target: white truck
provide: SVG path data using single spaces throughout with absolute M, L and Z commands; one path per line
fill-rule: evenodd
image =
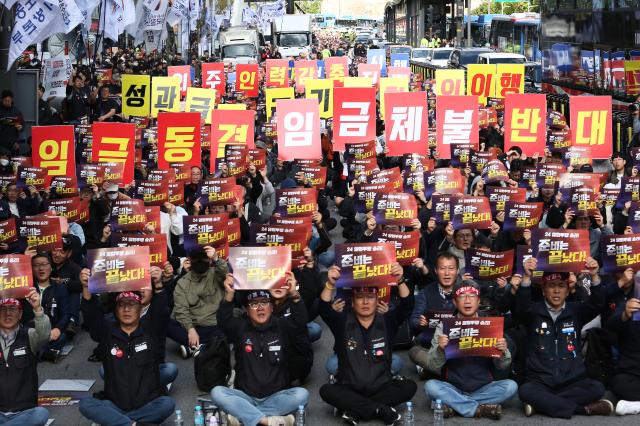
M 233 26 L 219 33 L 220 56 L 223 62 L 230 63 L 234 65 L 238 64 L 255 63 L 259 63 L 259 53 L 260 41 L 257 29 L 244 26 Z
M 271 30 L 272 42 L 279 51 L 283 59 L 291 57 L 299 57 L 302 53 L 309 54 L 311 50 L 312 38 L 312 15 L 302 14 L 286 15 L 274 18 L 271 24 Z

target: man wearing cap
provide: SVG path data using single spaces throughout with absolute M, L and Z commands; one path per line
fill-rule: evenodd
M 542 280 L 542 289 L 544 301 L 536 303 L 531 302 L 531 279 L 533 271 L 537 269 L 537 259 L 532 257 L 524 262 L 525 275 L 516 292 L 515 313 L 518 319 L 527 329 L 528 340 L 525 381 L 519 390 L 519 396 L 524 404 L 525 415 L 530 416 L 535 411 L 548 416 L 569 419 L 575 414 L 588 415 L 609 415 L 614 410 L 611 402 L 602 398 L 606 389 L 601 382 L 587 378 L 585 365 L 582 356 L 581 334 L 583 326 L 594 318 L 602 311 L 605 301 L 605 287 L 600 285 L 599 266 L 595 259 L 588 257 L 584 267 L 591 277 L 591 295 L 586 301 L 579 303 L 566 301 L 569 294 L 568 273 L 544 273 Z
M 99 342 L 104 372 L 104 391 L 80 401 L 79 408 L 83 416 L 101 425 L 124 426 L 137 422 L 159 424 L 171 415 L 175 405 L 173 399 L 165 395 L 166 391 L 160 380 L 160 358 L 162 337 L 169 319 L 167 296 L 162 286 L 161 280 L 153 280 L 154 299 L 147 312 L 145 323 L 141 325 L 142 299 L 138 293 L 129 291 L 122 292 L 116 297 L 115 322 L 107 323 L 100 309 L 99 302 L 88 290 L 89 270 L 84 268 L 79 275 L 83 288 L 83 297 L 81 307 L 86 326 L 93 339 Z
M 191 266 L 189 272 L 179 279 L 174 290 L 174 310 L 176 322 L 172 322 L 168 331 L 168 336 L 180 344 L 181 355 L 185 358 L 192 356 L 200 345 L 206 343 L 222 332 L 218 326 L 216 314 L 224 296 L 224 282 L 228 269 L 227 263 L 219 258 L 215 250 L 211 246 L 194 248 L 189 254 Z
M 320 389 L 320 396 L 324 401 L 338 409 L 342 414 L 342 418 L 347 424 L 356 425 L 362 420 L 380 419 L 387 425 L 398 425 L 402 417 L 394 407 L 412 399 L 417 389 L 415 382 L 401 377 L 391 377 L 391 362 L 394 337 L 399 325 L 410 315 L 414 301 L 411 292 L 402 276 L 402 267 L 397 263 L 392 266 L 391 274 L 398 280 L 399 303 L 396 308 L 384 314 L 377 314 L 377 287 L 359 287 L 352 289 L 352 310 L 344 310 L 340 313 L 334 310 L 331 305 L 332 294 L 340 273 L 337 265 L 329 268 L 327 282 L 320 298 L 320 311 L 324 320 L 334 333 L 335 339 L 335 348 L 338 358 L 337 383 L 325 384 Z
M 306 310 L 296 287 L 296 280 L 290 271 L 287 275 L 288 294 L 292 302 L 289 317 L 276 318 L 273 314 L 273 303 L 270 293 L 264 290 L 254 290 L 246 292 L 244 300 L 246 314 L 241 317 L 233 316 L 235 290 L 233 276 L 229 273 L 224 283 L 225 295 L 217 314 L 217 318 L 227 337 L 234 347 L 236 364 L 235 387 L 215 386 L 211 392 L 213 402 L 225 412 L 229 414 L 230 425 L 237 426 L 239 420 L 245 426 L 292 426 L 294 422 L 293 412 L 301 405 L 306 405 L 308 400 L 308 391 L 300 387 L 290 387 L 290 349 L 300 329 L 306 328 L 307 316 Z
M 442 321 L 437 326 L 427 358 L 426 366 L 432 373 L 443 376 L 444 380 L 429 380 L 425 385 L 425 391 L 432 401 L 439 399 L 445 406 L 445 415 L 450 416 L 454 412 L 466 417 L 490 418 L 496 420 L 500 420 L 502 409 L 501 404 L 517 393 L 517 384 L 511 380 L 495 380 L 494 375 L 495 371 L 508 372 L 511 365 L 511 355 L 504 337 L 499 338 L 495 346 L 501 353 L 500 358 L 476 357 L 465 357 L 446 360 L 444 351 L 450 339 L 443 331 Z M 466 280 L 454 286 L 453 299 L 456 309 L 456 317 L 462 319 L 478 318 L 478 309 L 480 305 L 480 286 L 474 281 Z
M 42 426 L 46 424 L 49 416 L 48 410 L 37 406 L 38 387 L 37 356 L 40 347 L 49 340 L 51 325 L 40 304 L 40 298 L 36 290 L 31 288 L 26 298 L 35 315 L 34 328 L 23 327 L 20 323 L 22 316 L 22 306 L 19 300 L 11 298 L 7 299 L 0 299 L 0 424 L 11 426 Z

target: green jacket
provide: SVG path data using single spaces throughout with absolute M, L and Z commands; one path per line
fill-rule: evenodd
M 198 275 L 190 271 L 178 280 L 174 292 L 174 308 L 175 318 L 187 331 L 196 326 L 213 326 L 217 325 L 216 313 L 224 296 L 224 281 L 228 272 L 228 268 L 227 264 L 224 260 L 218 259 L 205 275 Z

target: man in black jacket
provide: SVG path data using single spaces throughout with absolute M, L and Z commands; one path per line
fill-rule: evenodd
M 86 325 L 93 339 L 98 341 L 104 370 L 104 392 L 81 400 L 79 408 L 83 416 L 99 424 L 116 426 L 129 425 L 135 422 L 160 424 L 171 415 L 175 406 L 173 399 L 165 395 L 165 390 L 160 382 L 160 343 L 169 319 L 166 297 L 161 281 L 154 283 L 154 301 L 147 312 L 148 318 L 145 326 L 141 325 L 140 319 L 142 307 L 140 294 L 132 292 L 122 292 L 116 298 L 115 323 L 107 324 L 100 309 L 98 300 L 88 292 L 89 269 L 83 269 L 79 275 L 83 288 L 83 297 L 81 308 Z
M 230 342 L 234 345 L 236 365 L 235 389 L 222 386 L 215 386 L 211 392 L 213 402 L 229 415 L 230 425 L 238 425 L 238 420 L 245 426 L 292 426 L 294 422 L 293 412 L 301 405 L 306 405 L 308 400 L 308 390 L 298 387 L 290 387 L 291 378 L 289 364 L 290 352 L 289 348 L 295 340 L 297 333 L 306 326 L 307 318 L 305 309 L 292 274 L 288 273 L 289 296 L 292 302 L 289 317 L 277 318 L 273 315 L 273 305 L 269 292 L 262 290 L 249 291 L 245 296 L 246 315 L 239 318 L 233 316 L 234 301 L 233 276 L 229 273 L 225 282 L 225 297 L 217 312 L 217 318 Z
M 348 424 L 356 426 L 360 420 L 381 419 L 388 426 L 400 424 L 401 416 L 393 407 L 412 399 L 417 389 L 416 383 L 407 379 L 391 377 L 391 366 L 393 338 L 398 327 L 411 313 L 413 306 L 413 297 L 402 276 L 402 267 L 396 263 L 392 269 L 392 274 L 399 279 L 398 290 L 400 301 L 397 307 L 383 315 L 377 314 L 377 287 L 353 288 L 352 310 L 344 310 L 340 314 L 331 307 L 332 292 L 339 274 L 339 268 L 334 266 L 328 270 L 328 280 L 321 295 L 320 310 L 324 320 L 334 333 L 335 339 L 335 347 L 338 357 L 338 372 L 336 384 L 325 384 L 320 389 L 320 396 L 324 401 L 342 411 L 342 418 Z
M 15 107 L 13 93 L 8 90 L 4 90 L 1 95 L 0 112 L 0 147 L 17 154 L 19 151 L 19 145 L 20 133 L 23 129 L 24 121 L 22 113 Z
M 74 261 L 70 259 L 72 255 L 72 243 L 70 237 L 63 235 L 63 249 L 56 249 L 51 252 L 51 258 L 53 265 L 53 270 L 51 276 L 51 280 L 65 287 L 68 293 L 68 299 L 69 323 L 64 331 L 68 338 L 72 338 L 79 332 L 80 316 L 80 302 L 82 287 L 79 278 L 81 268 Z

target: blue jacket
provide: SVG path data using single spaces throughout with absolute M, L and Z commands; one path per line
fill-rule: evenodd
M 414 335 L 419 335 L 419 342 L 425 347 L 429 346 L 437 325 L 438 321 L 434 321 L 433 326 L 424 327 L 420 326 L 420 315 L 425 315 L 427 311 L 437 311 L 450 313 L 452 314 L 455 308 L 451 296 L 447 296 L 446 299 L 443 299 L 438 289 L 438 282 L 433 282 L 421 290 L 415 297 L 415 305 L 409 321 L 411 329 Z

